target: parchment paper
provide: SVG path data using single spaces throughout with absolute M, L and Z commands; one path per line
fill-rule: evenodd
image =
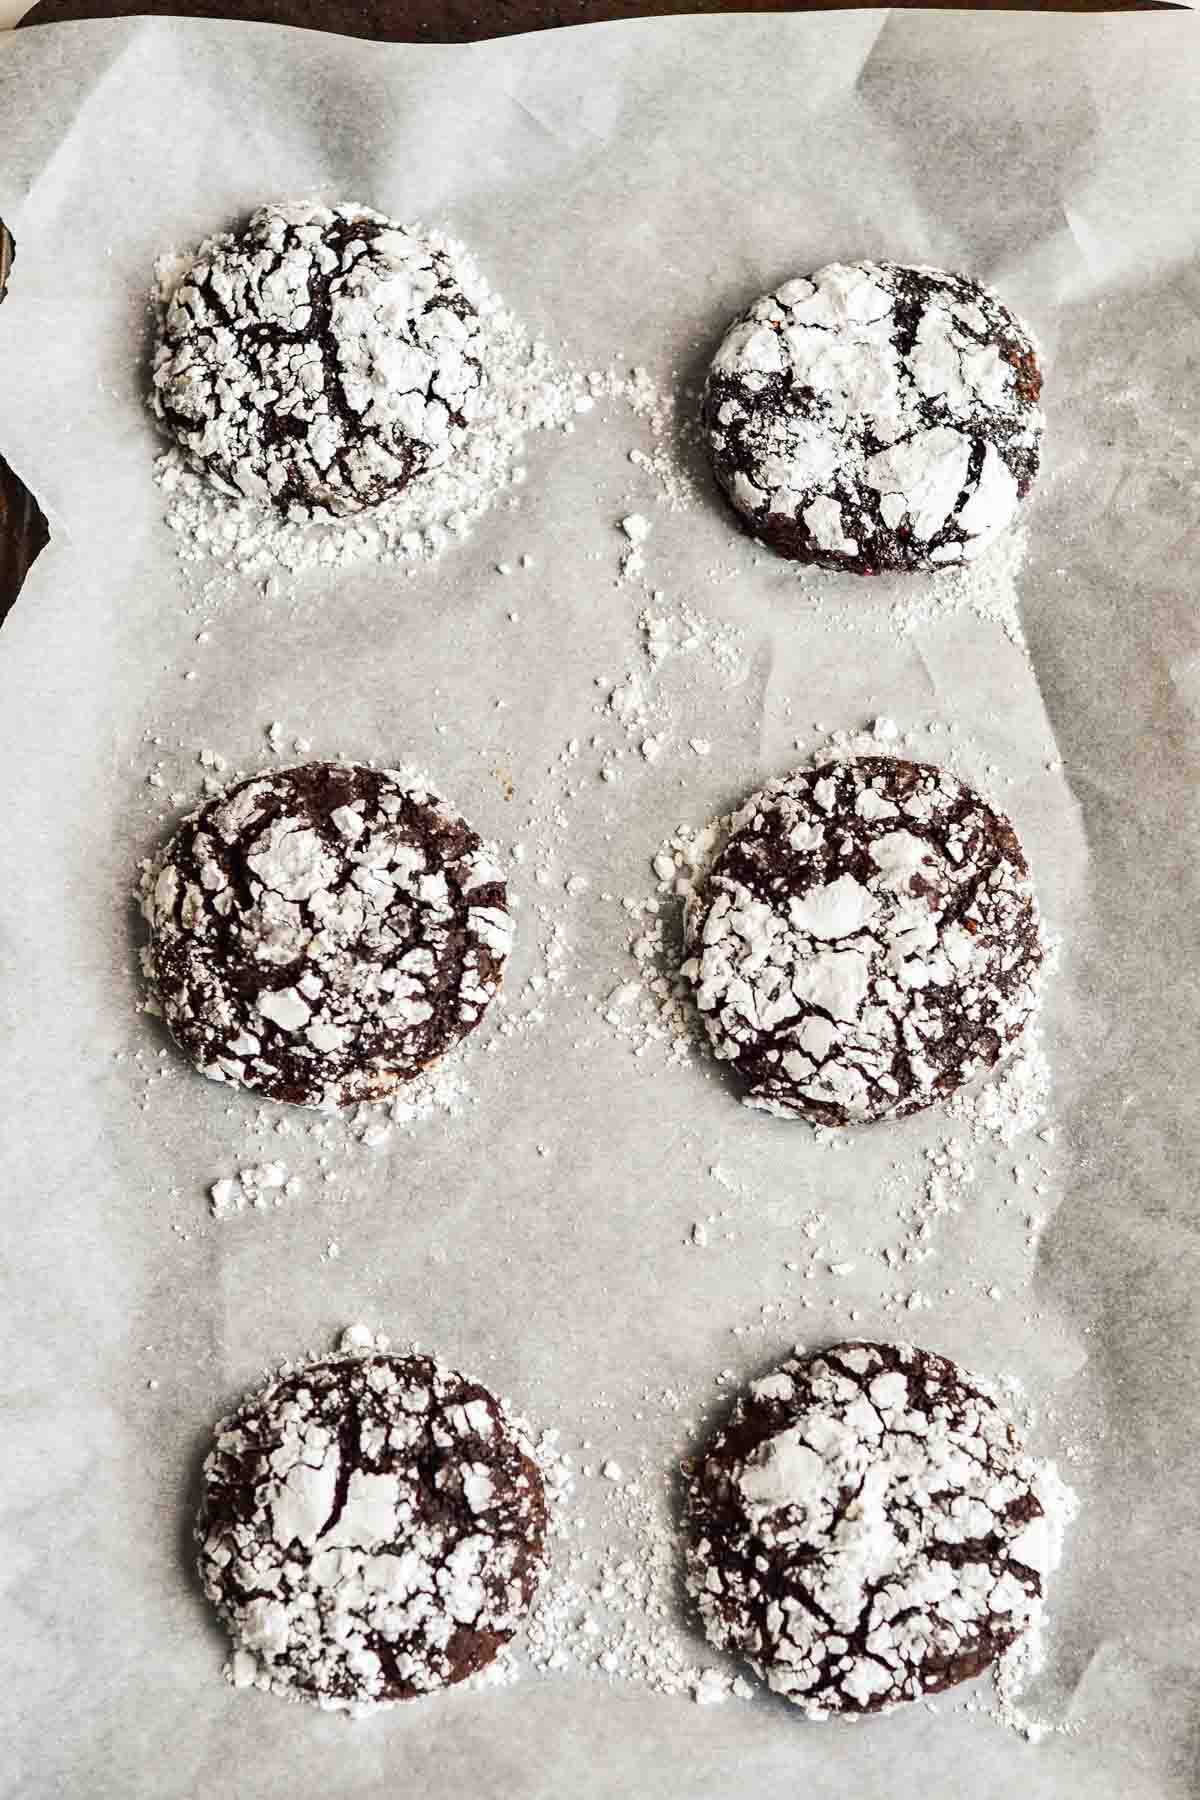
M 3 877 L 0 888 L 0 1112 L 5 1180 L 3 1789 L 13 1796 L 652 1796 L 1182 1797 L 1197 1792 L 1196 1081 L 1200 627 L 1195 609 L 1200 32 L 1194 19 L 865 13 L 611 25 L 458 49 L 386 47 L 259 27 L 161 21 L 43 28 L 2 44 L 0 209 L 18 249 L 0 325 L 0 445 L 45 507 L 53 534 L 0 638 Z M 194 1583 L 188 1534 L 199 1459 L 214 1419 L 279 1357 L 323 1349 L 357 1317 L 491 1380 L 578 1456 L 664 1471 L 711 1413 L 716 1372 L 759 1373 L 797 1339 L 908 1335 L 990 1373 L 1015 1373 L 1040 1411 L 1032 1442 L 1061 1458 L 1084 1503 L 1052 1595 L 1053 1632 L 1038 1707 L 1072 1729 L 1032 1746 L 949 1700 L 857 1726 L 807 1726 L 769 1698 L 705 1708 L 576 1669 L 350 1723 L 222 1684 L 223 1641 Z M 796 573 L 750 551 L 712 495 L 673 515 L 627 452 L 647 439 L 612 407 L 529 447 L 530 481 L 461 548 L 416 576 L 368 566 L 305 578 L 274 601 L 250 585 L 185 587 L 150 466 L 159 445 L 143 406 L 147 288 L 155 255 L 229 224 L 263 199 L 313 193 L 451 225 L 526 321 L 587 366 L 644 363 L 664 388 L 693 378 L 732 312 L 779 278 L 859 254 L 965 268 L 995 283 L 1045 342 L 1049 433 L 1019 590 L 1031 657 L 969 613 L 898 636 L 885 625 L 897 588 Z M 1056 1142 L 980 1150 L 969 1202 L 938 1228 L 936 1259 L 892 1278 L 877 1252 L 898 1233 L 884 1184 L 951 1129 L 936 1118 L 857 1133 L 841 1148 L 741 1108 L 707 1064 L 636 1057 L 589 1003 L 632 973 L 620 896 L 650 892 L 648 859 L 679 822 L 698 824 L 795 760 L 793 744 L 884 713 L 906 730 L 958 726 L 964 768 L 993 789 L 1019 825 L 1062 956 L 1045 1015 Z M 131 879 L 198 782 L 201 747 L 258 767 L 272 719 L 322 753 L 420 761 L 488 834 L 530 841 L 511 1017 L 554 919 L 566 919 L 566 978 L 538 1030 L 481 1032 L 466 1115 L 334 1157 L 325 1185 L 310 1140 L 276 1135 L 279 1112 L 194 1077 L 138 1003 Z M 666 599 L 743 633 L 740 671 L 700 654 L 662 667 L 671 742 L 650 764 L 594 708 L 638 658 L 639 586 L 614 584 L 623 512 L 651 518 L 646 573 Z M 271 1153 L 305 1175 L 305 1195 L 277 1211 L 210 1220 L 205 1185 Z M 855 1272 L 806 1282 L 785 1273 L 811 1207 L 828 1214 L 821 1242 Z M 1010 1167 L 1037 1153 L 1047 1225 L 1031 1259 Z M 543 830 L 570 738 L 584 744 L 552 855 Z M 592 881 L 566 914 L 532 870 Z M 591 734 L 626 750 L 619 783 L 600 782 Z M 887 1297 L 919 1282 L 935 1303 L 911 1318 Z M 705 1251 L 687 1243 L 692 1222 L 726 1208 Z M 668 1386 L 689 1396 L 679 1416 L 642 1400 Z M 720 1664 L 685 1620 L 679 1629 L 699 1665 Z M 597 1513 L 596 1483 L 579 1478 L 580 1517 Z

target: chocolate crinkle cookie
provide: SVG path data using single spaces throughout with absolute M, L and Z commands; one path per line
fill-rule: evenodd
M 529 1444 L 490 1390 L 422 1355 L 396 1355 L 355 1348 L 357 1328 L 343 1339 L 344 1354 L 285 1372 L 219 1424 L 205 1467 L 196 1533 L 202 1586 L 230 1632 L 235 1647 L 229 1673 L 236 1686 L 258 1686 L 329 1708 L 356 1711 L 433 1693 L 484 1669 L 521 1626 L 545 1566 L 546 1502 L 541 1474 Z
M 934 1693 L 980 1673 L 1040 1617 L 1045 1578 L 1058 1559 L 1064 1512 L 1056 1517 L 1054 1496 L 1068 1494 L 1051 1468 L 1026 1456 L 1012 1425 L 989 1393 L 947 1359 L 910 1346 L 851 1342 L 783 1365 L 750 1386 L 691 1474 L 685 1507 L 688 1584 L 713 1644 L 746 1658 L 766 1683 L 813 1718 L 878 1711 Z
M 242 779 L 187 819 L 159 857 L 143 866 L 140 894 L 151 936 L 145 960 L 153 998 L 177 1042 L 203 1074 L 259 1091 L 273 1099 L 329 1110 L 383 1097 L 433 1063 L 478 1024 L 498 988 L 513 936 L 505 883 L 486 845 L 415 773 L 336 763 L 314 763 Z
M 266 205 L 252 215 L 243 233 L 214 236 L 201 245 L 164 306 L 153 369 L 152 404 L 193 465 L 229 495 L 271 505 L 295 520 L 353 516 L 402 491 L 417 477 L 448 462 L 476 414 L 483 382 L 481 319 L 462 284 L 447 241 L 358 205 Z
M 765 295 L 730 326 L 710 367 L 703 399 L 703 420 L 716 479 L 750 530 L 779 553 L 803 562 L 863 574 L 892 570 L 930 570 L 967 561 L 1009 524 L 1037 474 L 1043 418 L 1039 405 L 1042 379 L 1033 338 L 993 292 L 965 276 L 922 268 L 864 263 L 832 264 Z
M 957 778 L 941 769 L 896 758 L 867 756 L 794 773 L 753 796 L 731 820 L 729 837 L 688 904 L 686 970 L 717 1057 L 731 1062 L 747 1085 L 749 1106 L 831 1127 L 907 1115 L 939 1100 L 1007 1054 L 1037 1006 L 1043 952 L 1039 914 L 1021 846 L 1009 821 Z

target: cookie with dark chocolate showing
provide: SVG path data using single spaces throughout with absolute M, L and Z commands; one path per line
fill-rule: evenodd
M 1021 1636 L 1036 1615 L 1057 1549 L 1039 1493 L 1041 1466 L 1028 1456 L 994 1397 L 947 1359 L 910 1346 L 853 1342 L 791 1361 L 750 1387 L 691 1472 L 685 1507 L 688 1584 L 713 1644 L 746 1658 L 768 1685 L 811 1717 L 875 1712 L 932 1694 L 980 1673 Z
M 930 570 L 969 560 L 1010 523 L 1037 474 L 1042 427 L 1041 374 L 1033 337 L 991 290 L 962 275 L 889 263 L 832 264 L 765 295 L 730 326 L 710 366 L 701 408 L 716 480 L 749 530 L 782 555 L 818 566 L 864 574 L 893 570 Z
M 436 1692 L 485 1668 L 521 1626 L 545 1566 L 546 1504 L 542 1478 L 531 1448 L 492 1392 L 424 1356 L 351 1352 L 284 1372 L 219 1424 L 206 1465 L 196 1535 L 202 1584 L 233 1639 L 232 1679 L 335 1709 L 359 1711 Z
M 513 936 L 505 883 L 486 845 L 419 775 L 350 764 L 314 763 L 246 778 L 206 803 L 143 870 L 140 898 L 151 933 L 146 962 L 152 992 L 177 1043 L 202 1072 L 290 1103 L 329 1110 L 383 1097 L 436 1061 L 478 1024 L 497 990 Z
M 729 837 L 688 905 L 688 972 L 715 1054 L 733 1064 L 747 1085 L 749 1105 L 826 1126 L 902 1117 L 944 1098 L 1007 1054 L 1036 1008 L 1043 951 L 1039 913 L 1022 850 L 1010 821 L 954 776 L 937 767 L 870 755 L 797 772 L 755 794 L 733 818 Z
M 253 214 L 243 232 L 212 237 L 201 245 L 164 306 L 152 377 L 151 404 L 193 465 L 231 496 L 259 501 L 298 519 L 353 516 L 401 492 L 415 478 L 448 462 L 477 413 L 483 380 L 483 325 L 443 240 L 356 205 L 301 204 L 264 206 Z

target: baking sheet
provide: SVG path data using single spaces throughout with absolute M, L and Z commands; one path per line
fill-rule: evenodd
M 0 924 L 0 1122 L 6 1175 L 3 1792 L 23 1796 L 491 1794 L 961 1796 L 1082 1795 L 1157 1800 L 1196 1792 L 1196 1074 L 1200 628 L 1195 605 L 1200 32 L 1192 19 L 864 13 L 610 25 L 456 49 L 378 46 L 257 26 L 136 20 L 32 30 L 0 46 L 5 141 L 0 201 L 18 256 L 0 322 L 0 444 L 45 507 L 53 534 L 0 638 L 0 755 L 5 791 Z M 192 1580 L 188 1534 L 198 1463 L 212 1420 L 279 1357 L 320 1349 L 358 1317 L 489 1379 L 588 1465 L 610 1455 L 652 1488 L 719 1401 L 718 1370 L 746 1379 L 800 1340 L 905 1335 L 1026 1387 L 1037 1449 L 1060 1458 L 1084 1505 L 1056 1583 L 1038 1713 L 1067 1727 L 1034 1746 L 949 1699 L 855 1727 L 808 1727 L 766 1697 L 705 1708 L 579 1668 L 350 1724 L 222 1685 L 223 1642 Z M 150 469 L 159 445 L 142 404 L 151 264 L 271 198 L 311 193 L 451 225 L 518 313 L 584 368 L 643 363 L 664 392 L 693 379 L 731 313 L 779 278 L 858 254 L 963 267 L 995 283 L 1041 334 L 1049 372 L 1047 456 L 1017 583 L 1029 654 L 970 610 L 891 629 L 898 587 L 796 572 L 752 553 L 709 492 L 677 513 L 627 453 L 654 441 L 616 401 L 529 445 L 529 482 L 450 555 L 416 575 L 368 566 L 303 578 L 275 597 L 180 566 Z M 721 1080 L 605 1023 L 596 1003 L 633 974 L 623 897 L 652 893 L 649 858 L 678 824 L 700 825 L 821 738 L 887 714 L 930 756 L 943 744 L 1012 811 L 1063 952 L 1045 1013 L 1054 1140 L 971 1147 L 975 1179 L 920 1270 L 888 1271 L 878 1251 L 900 1237 L 893 1189 L 957 1126 L 930 1117 L 854 1135 L 846 1148 L 738 1107 Z M 257 768 L 271 721 L 325 753 L 424 763 L 481 830 L 529 845 L 508 1017 L 546 1016 L 504 1036 L 493 1018 L 466 1067 L 471 1104 L 372 1148 L 277 1135 L 281 1112 L 192 1076 L 138 1004 L 132 874 L 198 784 L 201 748 Z M 645 567 L 661 614 L 702 614 L 701 643 L 651 671 L 638 635 L 644 588 L 616 581 L 625 513 L 651 520 Z M 305 1194 L 279 1210 L 211 1220 L 206 1185 L 270 1154 L 305 1176 Z M 670 741 L 652 763 L 603 702 L 631 669 L 651 692 Z M 822 1252 L 856 1264 L 848 1277 L 789 1275 L 815 1208 Z M 1045 1228 L 1029 1253 L 1011 1168 L 1037 1163 Z M 604 1484 L 580 1474 L 575 1515 L 601 1533 Z M 682 1617 L 677 1632 L 699 1667 L 721 1664 Z M 911 1317 L 890 1296 L 920 1283 L 932 1305 Z M 541 1002 L 522 983 L 560 966 Z

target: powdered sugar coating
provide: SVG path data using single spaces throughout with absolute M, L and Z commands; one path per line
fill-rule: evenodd
M 498 988 L 513 936 L 504 881 L 488 848 L 420 776 L 351 764 L 319 763 L 275 770 L 240 781 L 187 819 L 162 853 L 143 872 L 140 898 L 151 933 L 147 963 L 153 991 L 173 1036 L 202 1073 L 299 1105 L 332 1109 L 382 1097 L 426 1068 L 478 1024 Z
M 1036 474 L 1042 425 L 1040 372 L 1032 338 L 992 291 L 963 276 L 929 269 L 863 262 L 830 265 L 766 294 L 730 326 L 710 366 L 702 410 L 714 471 L 730 501 L 755 533 L 788 557 L 863 574 L 888 569 L 929 569 L 970 560 L 1010 522 Z
M 713 1643 L 746 1657 L 769 1686 L 813 1717 L 878 1711 L 938 1691 L 981 1672 L 1034 1622 L 1059 1548 L 1039 1495 L 1040 1465 L 1025 1454 L 1012 1425 L 986 1390 L 944 1358 L 904 1345 L 845 1343 L 810 1358 L 788 1360 L 739 1399 L 729 1423 L 713 1438 L 691 1480 L 686 1505 L 688 1585 Z
M 866 756 L 796 772 L 753 796 L 733 819 L 729 838 L 688 907 L 688 973 L 716 1056 L 734 1063 L 749 1088 L 748 1105 L 830 1126 L 905 1115 L 941 1099 L 1006 1054 L 1035 1010 L 1042 949 L 1039 914 L 1021 847 L 1008 820 L 946 770 L 893 758 Z
M 484 1668 L 515 1633 L 532 1602 L 545 1562 L 546 1501 L 534 1454 L 493 1393 L 426 1357 L 352 1353 L 285 1372 L 219 1424 L 204 1470 L 204 1492 L 196 1527 L 201 1580 L 234 1640 L 233 1679 L 338 1709 L 359 1710 L 435 1692 Z
M 403 490 L 415 477 L 448 462 L 477 412 L 482 379 L 482 324 L 444 248 L 431 237 L 362 206 L 266 205 L 252 215 L 243 233 L 218 235 L 203 242 L 164 310 L 153 372 L 152 404 L 195 465 L 226 493 L 268 504 L 295 519 L 353 516 Z

